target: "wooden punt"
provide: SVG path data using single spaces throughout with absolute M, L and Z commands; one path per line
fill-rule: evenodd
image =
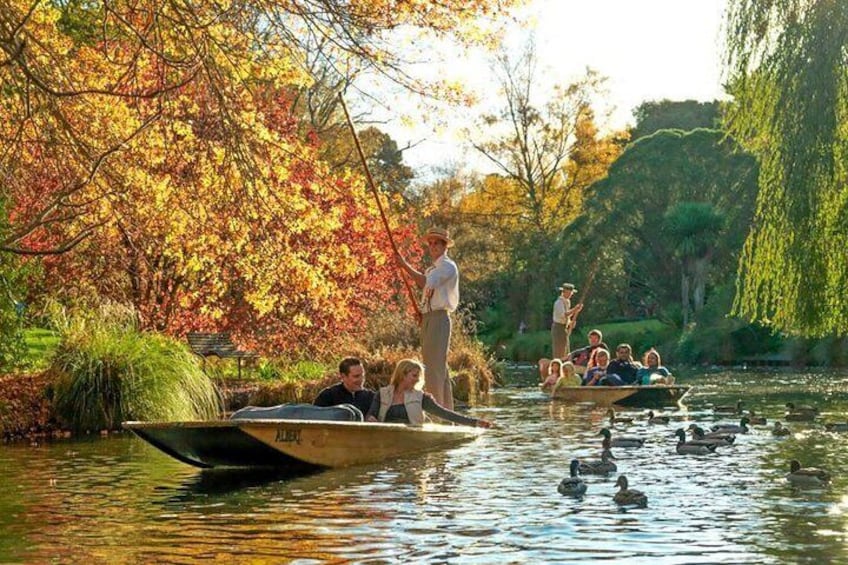
M 478 428 L 432 424 L 416 427 L 399 424 L 302 420 L 263 420 L 230 420 L 195 422 L 150 423 L 146 422 L 123 422 L 124 427 L 167 454 L 185 463 L 203 468 L 220 467 L 273 467 L 301 471 L 318 468 L 341 467 L 366 464 L 449 446 L 475 438 L 485 430 Z
M 645 386 L 617 386 L 611 387 L 599 386 L 560 387 L 552 398 L 572 403 L 586 402 L 601 405 L 614 405 L 641 407 L 659 407 L 675 405 L 680 403 L 684 396 L 689 393 L 692 387 L 676 385 L 647 385 Z

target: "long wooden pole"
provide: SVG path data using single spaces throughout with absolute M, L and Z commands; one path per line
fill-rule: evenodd
M 343 96 L 340 91 L 339 98 L 358 153 L 368 181 L 369 186 L 377 204 L 383 224 L 393 251 L 398 255 L 400 255 L 399 251 L 393 237 L 376 185 L 369 168 L 359 139 Z M 414 292 L 407 278 L 402 271 L 398 270 L 400 278 L 403 282 L 417 319 L 420 322 L 422 315 Z
M 580 293 L 581 297 L 577 304 L 583 305 L 585 302 L 596 276 L 600 262 L 595 261 L 589 273 Z M 570 318 L 567 333 L 570 335 L 576 323 L 576 318 L 582 310 Z

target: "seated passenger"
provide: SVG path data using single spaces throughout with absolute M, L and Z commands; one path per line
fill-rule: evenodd
M 549 391 L 558 381 L 561 376 L 561 370 L 563 363 L 560 359 L 552 359 L 548 366 L 548 375 L 540 386 L 543 391 Z
M 597 329 L 592 329 L 588 334 L 589 344 L 588 346 L 572 351 L 567 358 L 574 364 L 576 372 L 583 374 L 589 369 L 597 365 L 596 355 L 599 349 L 608 349 L 606 345 L 602 340 L 602 332 Z
M 491 427 L 492 423 L 486 420 L 467 417 L 447 409 L 438 404 L 430 393 L 426 393 L 420 390 L 424 380 L 424 367 L 421 362 L 411 359 L 404 359 L 398 362 L 388 386 L 382 387 L 374 398 L 366 417 L 367 421 L 391 422 L 418 425 L 424 424 L 424 412 L 454 423 L 487 428 Z
M 603 384 L 602 380 L 605 380 L 607 376 L 607 367 L 609 363 L 609 352 L 603 348 L 599 348 L 595 355 L 597 364 L 593 367 L 587 370 L 583 378 L 583 386 L 597 386 Z
M 551 393 L 554 395 L 559 388 L 581 386 L 582 380 L 576 372 L 572 363 L 568 361 L 563 362 L 561 371 L 562 375 L 556 383 Z
M 618 376 L 624 385 L 631 385 L 638 384 L 637 373 L 641 367 L 640 363 L 634 361 L 632 355 L 632 347 L 628 344 L 624 343 L 617 346 L 616 351 L 617 357 L 608 364 L 607 370 L 607 374 L 614 374 Z
M 322 390 L 312 403 L 317 406 L 326 407 L 344 404 L 352 404 L 364 414 L 367 413 L 375 396 L 374 392 L 363 388 L 365 383 L 365 370 L 361 360 L 352 356 L 341 360 L 339 367 L 339 374 L 341 382 Z
M 640 384 L 644 385 L 665 384 L 673 384 L 675 379 L 668 369 L 662 366 L 659 353 L 652 347 L 643 356 L 643 367 L 637 371 L 637 378 Z

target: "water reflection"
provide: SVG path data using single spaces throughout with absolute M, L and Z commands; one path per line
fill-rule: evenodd
M 63 442 L 39 447 L 9 446 L 0 448 L 4 487 L 0 492 L 0 562 L 194 562 L 202 558 L 235 562 L 412 560 L 469 563 L 550 561 L 679 562 L 846 562 L 846 455 L 842 446 L 848 435 L 824 432 L 823 420 L 846 420 L 848 378 L 841 374 L 760 374 L 720 373 L 691 379 L 698 387 L 684 409 L 672 411 L 670 425 L 648 425 L 643 410 L 619 410 L 621 415 L 636 418 L 632 424 L 615 424 L 613 433 L 645 437 L 642 449 L 614 449 L 619 469 L 650 498 L 647 509 L 619 509 L 612 503 L 615 477 L 584 477 L 590 489 L 582 501 L 563 497 L 555 491 L 572 458 L 600 456 L 599 428 L 608 424 L 604 408 L 547 401 L 531 384 L 503 389 L 473 412 L 501 424 L 474 442 L 445 451 L 363 467 L 296 476 L 270 472 L 201 471 L 172 460 L 132 437 Z M 706 456 L 677 456 L 673 431 L 694 421 L 704 426 L 737 419 L 712 414 L 712 405 L 734 403 L 740 398 L 770 422 L 737 439 L 737 444 Z M 832 487 L 816 491 L 793 491 L 784 479 L 790 458 L 833 471 Z M 781 438 L 771 436 L 770 427 L 788 402 L 819 404 L 824 414 L 817 423 L 788 423 L 794 434 Z

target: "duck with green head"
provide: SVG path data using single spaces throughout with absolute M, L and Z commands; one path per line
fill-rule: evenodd
M 578 469 L 581 475 L 607 475 L 617 471 L 617 465 L 610 460 L 615 458 L 609 448 L 604 448 L 602 452 L 600 460 L 581 460 Z
M 686 442 L 685 430 L 681 429 L 676 430 L 675 434 L 678 438 L 678 442 L 676 446 L 676 453 L 683 455 L 704 455 L 714 453 L 716 449 L 716 444 L 712 443 L 707 440 L 694 440 L 691 442 Z
M 746 417 L 742 417 L 739 425 L 731 424 L 724 424 L 713 426 L 712 429 L 713 431 L 718 432 L 736 434 L 747 434 L 749 431 L 748 424 L 750 420 Z
M 570 464 L 570 476 L 562 479 L 557 488 L 558 492 L 564 496 L 581 497 L 586 493 L 587 486 L 583 480 L 578 475 L 578 471 L 580 463 L 578 459 L 573 459 Z
M 602 428 L 598 435 L 603 435 L 609 442 L 609 447 L 636 448 L 642 448 L 645 440 L 643 438 L 633 437 L 617 437 L 613 438 L 609 428 Z
M 729 446 L 734 444 L 736 436 L 731 434 L 712 432 L 710 434 L 706 434 L 702 428 L 695 424 L 691 424 L 688 428 L 694 438 L 688 443 L 697 443 L 719 447 Z

